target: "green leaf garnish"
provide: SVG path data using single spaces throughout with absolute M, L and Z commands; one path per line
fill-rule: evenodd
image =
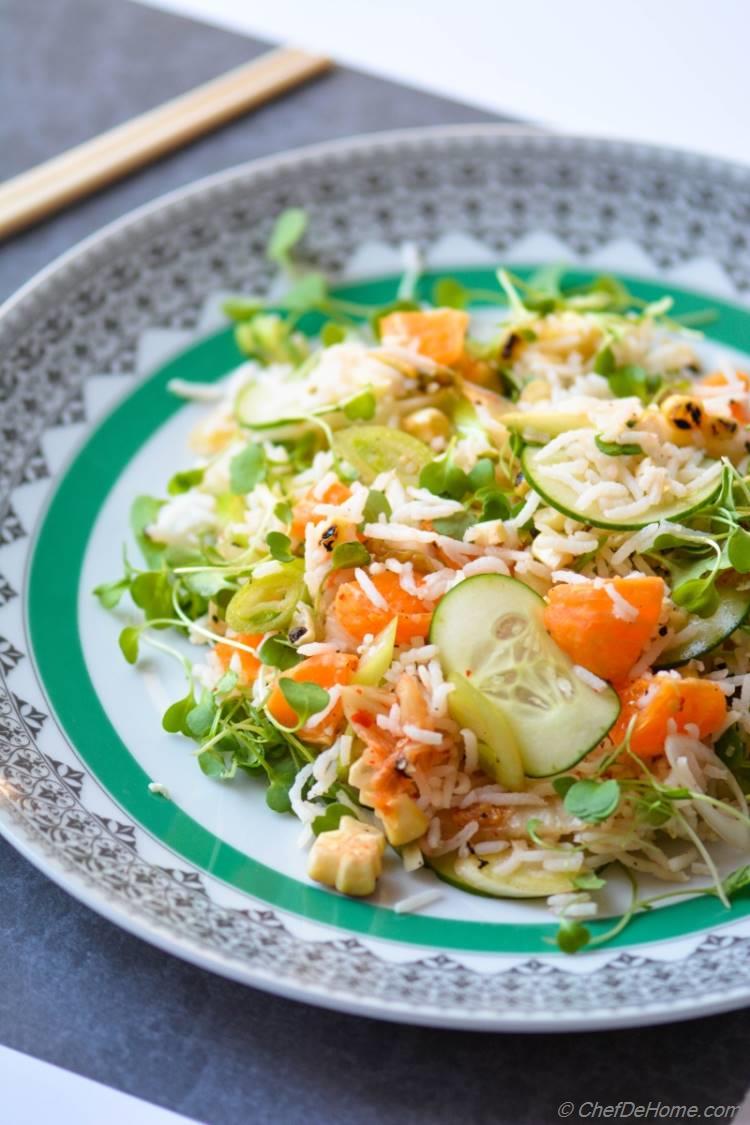
M 293 517 L 293 512 L 291 504 L 287 501 L 279 501 L 274 508 L 274 516 L 283 523 L 290 523 Z
M 303 659 L 289 642 L 278 636 L 272 636 L 265 640 L 258 651 L 259 657 L 264 665 L 285 671 L 297 665 Z
M 140 632 L 137 627 L 130 626 L 124 628 L 119 635 L 118 642 L 120 648 L 127 662 L 131 664 L 135 664 L 138 658 L 139 642 L 139 636 Z
M 275 779 L 271 783 L 266 791 L 265 799 L 267 806 L 273 811 L 279 813 L 286 813 L 291 811 L 291 802 L 289 796 L 290 785 L 279 779 Z
M 216 711 L 216 705 L 210 692 L 204 692 L 199 703 L 187 712 L 185 718 L 186 724 L 193 736 L 199 738 L 207 734 L 211 729 Z
M 348 541 L 336 545 L 332 553 L 332 569 L 336 570 L 353 567 L 363 567 L 370 563 L 371 557 L 364 545 L 358 541 Z
M 635 803 L 635 812 L 637 819 L 653 828 L 661 828 L 673 817 L 673 811 L 669 802 L 658 792 L 651 792 L 638 799 Z
M 305 337 L 293 331 L 293 320 L 287 320 L 275 314 L 263 313 L 257 315 L 251 320 L 238 324 L 234 334 L 238 348 L 246 355 L 264 364 L 279 363 L 289 363 L 297 365 L 303 362 L 309 354 L 309 346 Z
M 93 593 L 98 599 L 103 607 L 107 609 L 113 609 L 118 605 L 125 591 L 129 590 L 130 584 L 130 580 L 127 576 L 115 581 L 101 584 L 94 588 Z
M 138 544 L 142 554 L 148 566 L 154 568 L 159 567 L 164 549 L 164 545 L 155 543 L 147 536 L 146 529 L 156 522 L 159 511 L 165 502 L 154 497 L 146 495 L 140 495 L 134 500 L 130 510 L 130 524 L 132 532 Z
M 328 283 L 323 273 L 310 273 L 305 275 L 290 288 L 283 297 L 283 304 L 287 309 L 299 313 L 325 306 L 329 298 Z
M 647 373 L 643 368 L 637 365 L 627 365 L 615 370 L 608 378 L 610 389 L 616 397 L 624 397 L 637 396 L 645 403 L 650 402 L 664 384 L 661 376 Z
M 292 760 L 287 760 L 272 766 L 269 775 L 270 784 L 266 792 L 266 803 L 274 812 L 283 813 L 291 811 L 291 804 L 289 793 L 297 772 L 297 768 Z
M 636 443 L 622 443 L 611 441 L 605 441 L 597 434 L 594 439 L 597 449 L 604 454 L 610 456 L 626 456 L 639 455 L 643 453 L 642 447 Z
M 184 493 L 202 482 L 205 473 L 205 469 L 201 467 L 182 471 L 175 473 L 169 481 L 167 485 L 167 492 L 171 495 L 176 495 Z
M 728 559 L 734 569 L 741 574 L 750 573 L 750 534 L 738 525 L 730 536 L 727 545 L 727 553 Z
M 612 779 L 601 782 L 590 780 L 579 780 L 569 787 L 564 796 L 564 807 L 570 815 L 588 823 L 597 823 L 608 819 L 616 810 L 620 801 L 620 787 L 617 781 Z
M 606 378 L 614 374 L 617 365 L 611 344 L 607 344 L 596 355 L 593 368 L 596 373 Z
M 234 590 L 234 585 L 228 582 L 224 574 L 220 572 L 208 570 L 182 576 L 182 581 L 187 589 L 205 599 L 213 599 L 221 590 Z
M 564 798 L 568 792 L 577 781 L 575 777 L 568 775 L 554 778 L 552 783 L 555 790 L 560 797 Z
M 363 514 L 364 522 L 369 523 L 374 523 L 378 522 L 379 517 L 382 513 L 387 519 L 390 517 L 392 510 L 387 498 L 383 492 L 371 489 L 368 494 L 364 507 Z
M 193 734 L 187 723 L 187 715 L 195 706 L 195 700 L 191 690 L 185 697 L 170 705 L 165 711 L 162 718 L 162 728 L 169 733 L 180 733 L 189 737 Z
M 283 265 L 288 264 L 291 251 L 303 237 L 308 224 L 308 218 L 306 212 L 299 208 L 289 208 L 281 213 L 275 221 L 267 247 L 266 254 L 269 259 Z
M 735 724 L 729 727 L 714 745 L 717 755 L 738 781 L 744 793 L 750 792 L 750 749 L 740 730 Z
M 293 561 L 294 557 L 291 551 L 291 540 L 286 534 L 276 531 L 270 531 L 266 537 L 266 541 L 271 557 L 277 561 L 284 563 Z
M 432 521 L 434 530 L 439 534 L 457 540 L 462 541 L 467 530 L 476 524 L 477 520 L 475 515 L 467 510 L 448 517 L 437 518 Z
M 572 881 L 577 890 L 586 891 L 598 890 L 602 888 L 606 885 L 606 880 L 597 875 L 593 872 L 583 872 L 573 877 Z
M 313 833 L 317 836 L 324 832 L 337 830 L 343 816 L 354 816 L 351 809 L 339 802 L 333 802 L 327 806 L 325 812 L 314 819 L 311 826 Z
M 432 296 L 432 304 L 438 307 L 448 307 L 458 309 L 465 309 L 469 302 L 471 294 L 464 285 L 454 278 L 446 277 L 438 280 L 433 287 Z
M 282 677 L 279 681 L 279 687 L 286 701 L 297 716 L 299 726 L 304 726 L 310 717 L 325 709 L 328 705 L 330 697 L 328 692 L 315 683 L 304 681 L 299 681 Z
M 436 495 L 458 500 L 462 499 L 471 488 L 467 474 L 455 464 L 448 453 L 424 465 L 419 476 L 419 486 L 426 489 Z
M 146 571 L 138 574 L 132 581 L 130 585 L 130 593 L 135 604 L 143 610 L 147 619 L 168 618 L 172 617 L 172 589 L 167 573 L 163 571 Z
M 230 475 L 230 488 L 233 493 L 243 495 L 252 491 L 255 487 L 265 476 L 266 470 L 265 453 L 261 444 L 250 443 L 239 453 L 232 458 L 229 465 Z
M 495 466 L 493 461 L 488 458 L 480 458 L 468 474 L 468 480 L 470 488 L 475 492 L 495 485 Z
M 705 579 L 689 579 L 672 588 L 672 598 L 676 605 L 700 616 L 707 617 L 714 613 L 720 604 L 720 596 L 714 584 L 716 573 L 714 572 Z
M 250 320 L 262 311 L 264 306 L 262 302 L 251 298 L 237 297 L 232 297 L 223 302 L 221 307 L 223 312 L 226 317 L 236 322 L 241 322 Z
M 216 778 L 224 778 L 227 774 L 226 764 L 222 754 L 214 749 L 210 748 L 198 754 L 197 758 L 200 769 L 206 776 Z
M 321 330 L 320 335 L 321 342 L 324 347 L 329 347 L 342 342 L 346 339 L 347 333 L 346 328 L 342 325 L 334 321 L 328 321 Z
M 730 873 L 722 882 L 723 889 L 729 898 L 750 886 L 750 865 L 746 865 Z
M 230 668 L 221 676 L 214 689 L 214 694 L 225 694 L 233 690 L 236 686 L 238 682 L 238 677 L 236 672 Z
M 479 489 L 474 498 L 482 505 L 481 516 L 482 521 L 499 519 L 504 520 L 510 518 L 514 511 L 506 494 L 495 486 Z

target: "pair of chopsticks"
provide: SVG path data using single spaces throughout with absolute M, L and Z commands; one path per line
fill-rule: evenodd
M 232 118 L 323 72 L 331 65 L 329 60 L 291 47 L 284 47 L 270 51 L 259 58 L 65 152 L 0 185 L 0 239 L 21 230 L 119 178 L 223 124 Z

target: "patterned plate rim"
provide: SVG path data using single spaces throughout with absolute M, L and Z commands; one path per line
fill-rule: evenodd
M 405 1022 L 439 1026 L 493 1030 L 558 1030 L 624 1026 L 687 1018 L 729 1010 L 750 1001 L 750 982 L 732 987 L 719 971 L 712 976 L 715 987 L 696 1000 L 687 994 L 628 1005 L 572 1009 L 568 1003 L 557 1012 L 527 1008 L 484 1010 L 468 1013 L 436 996 L 431 1004 L 364 996 L 351 989 L 332 990 L 330 983 L 285 981 L 273 970 L 219 953 L 184 933 L 176 933 L 112 895 L 94 879 L 77 870 L 16 812 L 11 801 L 0 794 L 0 832 L 30 861 L 65 890 L 118 925 L 164 949 L 198 965 L 289 998 L 307 1001 L 338 1010 Z M 0 307 L 0 341 L 11 336 L 25 321 L 25 314 L 37 315 L 44 302 L 47 286 L 95 251 L 152 217 L 163 217 L 175 204 L 208 195 L 214 190 L 239 179 L 277 174 L 288 167 L 354 153 L 389 152 L 395 155 L 411 146 L 435 147 L 452 141 L 516 139 L 534 146 L 574 150 L 578 145 L 614 157 L 630 153 L 685 171 L 717 169 L 726 180 L 748 181 L 748 170 L 741 165 L 680 150 L 587 136 L 561 137 L 519 127 L 488 124 L 398 130 L 313 145 L 242 164 L 181 187 L 115 220 L 54 260 Z M 710 977 L 718 950 L 735 958 L 750 958 L 750 942 L 728 934 L 725 926 L 708 935 L 686 959 L 695 970 L 703 963 Z M 603 967 L 609 975 L 636 966 L 652 973 L 665 963 L 624 953 Z M 315 944 L 357 956 L 373 957 L 357 941 L 337 940 Z M 460 968 L 444 956 L 416 963 L 446 980 L 445 971 Z M 533 959 L 521 968 L 531 974 L 569 976 Z M 37 518 L 28 543 L 33 543 L 41 516 Z

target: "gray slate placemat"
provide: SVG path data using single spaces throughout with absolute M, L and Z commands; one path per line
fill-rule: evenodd
M 643 1031 L 532 1037 L 459 1033 L 387 1025 L 309 1008 L 242 987 L 187 965 L 126 934 L 70 898 L 0 840 L 0 1042 L 215 1125 L 338 1122 L 371 1123 L 537 1123 L 558 1121 L 557 1106 L 566 1099 L 704 1104 L 740 1102 L 749 1076 L 746 1061 L 750 1014 L 742 1013 Z M 118 0 L 0 0 L 0 180 L 252 57 L 263 44 Z M 0 247 L 0 298 L 4 298 L 50 260 L 98 227 L 166 191 L 241 161 L 311 142 L 384 128 L 490 119 L 487 114 L 341 68 Z M 498 76 L 501 81 L 502 51 L 498 44 Z

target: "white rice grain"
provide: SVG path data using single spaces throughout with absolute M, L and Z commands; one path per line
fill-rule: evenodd
M 443 896 L 441 892 L 436 890 L 427 890 L 422 892 L 412 895 L 400 900 L 393 905 L 394 912 L 398 914 L 411 913 L 423 909 L 428 906 L 441 899 Z
M 438 746 L 442 744 L 443 740 L 443 735 L 438 732 L 421 728 L 411 724 L 404 724 L 403 729 L 404 734 L 414 742 L 430 745 Z
M 573 665 L 573 673 L 585 684 L 597 692 L 602 692 L 607 689 L 608 685 L 606 681 L 580 665 Z
M 372 580 L 362 568 L 357 567 L 354 572 L 356 580 L 367 598 L 375 608 L 385 611 L 389 608 L 386 600 L 383 596 L 377 589 Z
M 622 595 L 617 589 L 612 581 L 604 584 L 604 590 L 613 603 L 614 616 L 619 619 L 630 622 L 637 620 L 640 614 L 638 609 L 629 602 Z

